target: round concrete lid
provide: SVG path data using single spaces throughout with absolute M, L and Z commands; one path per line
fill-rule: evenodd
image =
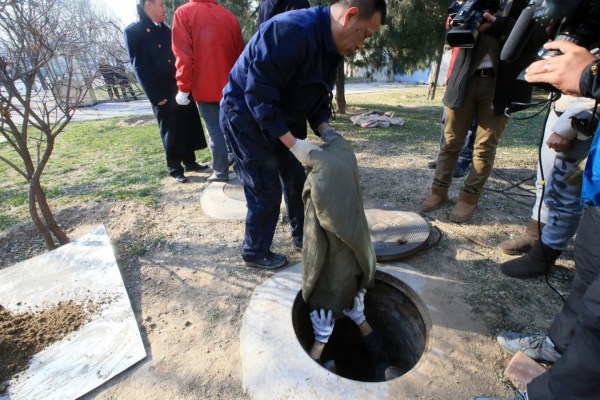
M 235 178 L 225 183 L 223 189 L 223 193 L 228 197 L 234 200 L 246 202 L 245 194 L 244 193 L 243 184 L 239 178 L 235 176 Z
M 366 209 L 365 213 L 369 227 L 370 234 L 378 261 L 387 261 L 400 259 L 414 253 L 425 246 L 430 234 L 430 228 L 428 223 L 419 215 L 413 212 L 402 211 L 395 209 Z

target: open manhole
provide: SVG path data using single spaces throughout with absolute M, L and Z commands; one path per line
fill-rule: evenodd
M 336 321 L 334 331 L 325 347 L 322 357 L 323 364 L 334 359 L 336 368 L 335 373 L 340 376 L 357 381 L 370 382 L 383 381 L 381 370 L 388 366 L 396 366 L 401 375 L 411 370 L 418 362 L 426 348 L 431 326 L 431 318 L 423 302 L 415 292 L 403 282 L 386 273 L 377 271 L 375 277 L 375 287 L 368 290 L 365 299 L 365 315 L 368 322 L 383 338 L 383 360 L 374 369 L 370 364 L 369 356 L 361 339 L 358 327 L 348 318 L 342 318 Z M 302 298 L 301 292 L 297 294 L 292 311 L 292 322 L 297 338 L 307 353 L 315 341 L 309 314 L 309 308 Z
M 430 235 L 430 228 L 428 223 L 419 215 L 415 213 L 393 209 L 366 209 L 365 214 L 368 224 L 371 238 L 378 261 L 386 261 L 397 260 L 412 254 L 419 250 L 425 246 Z
M 223 193 L 228 197 L 234 200 L 246 202 L 244 191 L 243 184 L 239 177 L 235 177 L 235 178 L 225 183 L 223 187 Z

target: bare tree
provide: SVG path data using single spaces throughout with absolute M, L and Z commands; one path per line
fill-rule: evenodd
M 79 0 L 0 0 L 0 133 L 20 158 L 18 163 L 0 155 L 0 160 L 6 163 L 28 182 L 28 199 L 30 216 L 49 250 L 70 241 L 56 221 L 48 203 L 40 180 L 53 152 L 56 138 L 72 119 L 76 107 L 84 101 L 93 78 L 87 67 L 90 61 L 87 55 L 101 29 L 100 23 L 94 18 L 87 1 Z

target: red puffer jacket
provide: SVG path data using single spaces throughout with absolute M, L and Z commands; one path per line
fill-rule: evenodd
M 178 8 L 174 15 L 172 33 L 172 45 L 177 69 L 176 76 L 178 89 L 182 92 L 191 92 L 195 101 L 204 102 L 219 102 L 222 96 L 222 89 L 226 85 L 230 71 L 243 49 L 244 45 L 240 27 L 236 17 L 229 11 L 220 5 L 214 0 L 190 0 L 190 2 Z

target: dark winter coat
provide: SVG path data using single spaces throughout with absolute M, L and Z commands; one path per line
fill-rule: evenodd
M 178 106 L 175 99 L 177 93 L 175 59 L 172 51 L 171 38 L 171 29 L 163 23 L 159 27 L 145 14 L 142 8 L 138 4 L 139 21 L 131 24 L 124 30 L 125 42 L 135 75 L 152 105 L 156 116 L 158 120 L 165 151 L 173 155 L 178 154 L 186 154 L 192 151 L 207 147 L 198 111 L 194 102 L 186 106 Z M 166 104 L 162 106 L 157 105 L 164 99 L 168 100 Z
M 448 81 L 443 103 L 450 108 L 461 108 L 463 103 L 469 81 L 486 51 L 490 51 L 496 78 L 493 110 L 495 114 L 503 114 L 505 109 L 512 102 L 530 102 L 532 86 L 525 81 L 517 78 L 525 68 L 535 60 L 537 51 L 548 38 L 542 28 L 534 30 L 517 59 L 510 63 L 500 60 L 500 52 L 516 22 L 521 12 L 528 4 L 528 0 L 513 0 L 508 16 L 499 16 L 490 28 L 484 33 L 480 33 L 474 49 L 461 48 L 457 54 L 451 74 Z
M 259 11 L 259 24 L 265 22 L 274 16 L 281 13 L 292 10 L 297 9 L 309 8 L 310 4 L 308 0 L 263 0 L 260 6 Z

